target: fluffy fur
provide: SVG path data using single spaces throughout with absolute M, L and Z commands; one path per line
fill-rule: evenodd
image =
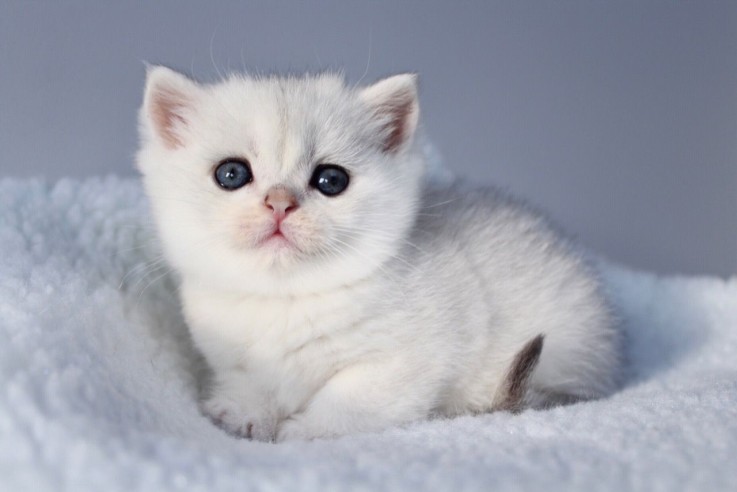
M 202 409 L 228 432 L 260 440 L 306 439 L 377 430 L 423 418 L 535 406 L 605 395 L 616 386 L 619 361 L 617 333 L 597 280 L 580 255 L 535 212 L 493 189 L 476 190 L 459 183 L 440 188 L 426 185 L 424 159 L 415 136 L 419 112 L 415 76 L 398 74 L 366 88 L 350 88 L 335 74 L 257 79 L 235 76 L 217 84 L 202 85 L 168 69 L 156 66 L 149 71 L 141 117 L 142 146 L 137 159 L 153 208 L 167 259 L 181 276 L 181 299 L 193 339 L 215 373 Z M 249 160 L 254 182 L 234 191 L 221 190 L 212 177 L 217 164 L 229 156 Z M 308 185 L 315 166 L 328 162 L 347 169 L 351 181 L 346 191 L 335 197 L 324 196 Z M 264 200 L 273 190 L 287 190 L 299 205 L 280 223 L 284 241 L 266 241 L 278 222 Z

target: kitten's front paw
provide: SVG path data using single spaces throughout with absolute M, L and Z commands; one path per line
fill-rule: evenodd
M 299 414 L 281 422 L 278 430 L 276 434 L 276 442 L 280 442 L 298 440 L 310 440 L 320 438 L 336 437 L 338 433 L 314 424 Z
M 260 441 L 270 442 L 274 440 L 275 436 L 275 424 L 267 417 L 260 417 L 255 414 L 250 414 L 233 400 L 220 396 L 215 396 L 202 403 L 202 411 L 216 425 L 230 434 L 241 438 L 252 439 Z
M 306 429 L 295 420 L 291 418 L 282 422 L 279 426 L 276 437 L 276 442 L 280 442 L 296 440 L 309 440 L 310 438 L 307 434 Z

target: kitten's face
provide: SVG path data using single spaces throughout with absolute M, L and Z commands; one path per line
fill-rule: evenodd
M 414 76 L 395 76 L 362 90 L 346 88 L 341 78 L 329 75 L 315 77 L 261 79 L 233 78 L 216 85 L 199 85 L 174 72 L 161 67 L 150 70 L 141 120 L 143 142 L 138 161 L 154 209 L 168 260 L 190 280 L 238 292 L 309 292 L 349 284 L 369 274 L 396 253 L 414 219 L 423 162 L 412 144 L 418 111 Z

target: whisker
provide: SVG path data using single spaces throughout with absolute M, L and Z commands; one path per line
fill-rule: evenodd
M 221 72 L 217 66 L 217 65 L 214 58 L 214 48 L 213 50 L 214 41 L 217 31 L 217 29 L 215 29 L 211 37 L 210 42 L 209 52 L 212 65 L 221 81 L 224 80 L 223 74 Z
M 432 208 L 452 203 L 458 200 L 460 198 L 453 198 L 448 200 L 437 203 L 430 205 L 426 205 L 422 207 L 423 209 Z
M 333 225 L 332 229 L 339 232 L 346 233 L 352 233 L 354 237 L 358 237 L 359 233 L 369 234 L 375 237 L 397 241 L 407 244 L 414 247 L 419 250 L 424 252 L 421 248 L 407 239 L 402 237 L 397 237 L 382 230 L 363 227 L 337 225 Z
M 165 263 L 165 259 L 163 256 L 146 265 L 144 272 L 141 276 L 130 288 L 131 289 L 135 288 L 143 281 L 148 278 L 151 274 L 156 272 L 162 268 L 166 268 L 167 266 Z
M 360 86 L 361 83 L 366 76 L 368 74 L 372 55 L 372 28 L 373 27 L 369 26 L 369 39 L 368 54 L 367 61 L 364 73 L 362 75 L 356 83 L 355 86 Z
M 140 291 L 136 304 L 136 308 L 139 305 L 145 291 L 152 285 L 157 281 L 161 279 L 167 275 L 171 272 L 171 270 L 167 268 L 163 273 L 152 280 Z

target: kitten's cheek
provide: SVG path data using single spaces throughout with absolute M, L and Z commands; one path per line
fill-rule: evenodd
M 261 215 L 249 214 L 245 215 L 241 213 L 233 216 L 228 223 L 227 231 L 224 231 L 232 240 L 236 249 L 249 249 L 257 247 L 261 241 L 273 232 L 273 222 L 270 217 L 265 217 Z
M 282 229 L 285 236 L 290 240 L 303 252 L 308 253 L 316 249 L 316 246 L 319 241 L 315 240 L 320 236 L 312 222 L 304 220 L 300 220 L 289 224 L 283 224 Z

